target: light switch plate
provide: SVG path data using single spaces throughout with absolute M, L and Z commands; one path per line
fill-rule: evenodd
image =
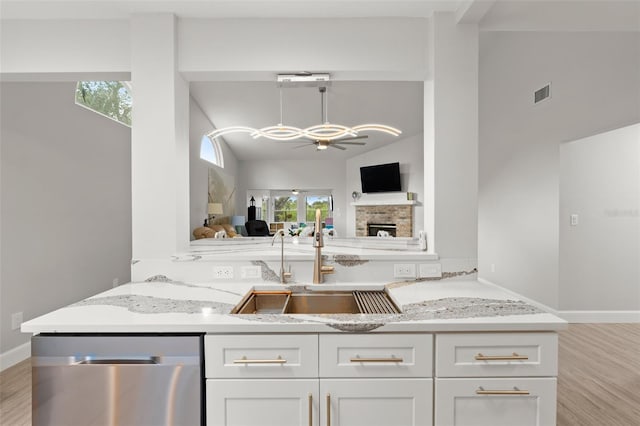
M 419 278 L 438 278 L 442 277 L 442 268 L 440 263 L 429 263 L 425 264 L 419 264 Z
M 256 265 L 252 265 L 250 266 L 242 266 L 241 271 L 241 278 L 244 279 L 256 279 L 261 278 L 261 267 Z

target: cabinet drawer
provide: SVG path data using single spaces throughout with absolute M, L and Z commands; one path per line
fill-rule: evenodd
M 205 372 L 207 378 L 297 378 L 310 377 L 317 378 L 318 368 L 318 335 L 288 334 L 269 335 L 261 334 L 259 335 L 211 335 L 205 336 Z
M 436 377 L 484 377 L 496 376 L 500 377 L 515 376 L 557 376 L 557 334 L 553 332 L 544 332 L 540 333 L 479 333 L 457 334 L 438 334 L 436 338 Z
M 432 377 L 432 362 L 433 336 L 429 334 L 372 334 L 350 335 L 336 335 L 322 334 L 320 338 L 320 362 L 319 367 L 320 377 Z
M 435 426 L 552 426 L 556 424 L 556 378 L 487 378 L 441 379 L 437 378 L 435 386 Z

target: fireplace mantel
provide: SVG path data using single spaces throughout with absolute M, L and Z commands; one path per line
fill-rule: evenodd
M 360 200 L 360 201 L 349 203 L 353 206 L 374 206 L 395 205 L 416 205 L 418 201 L 414 200 Z

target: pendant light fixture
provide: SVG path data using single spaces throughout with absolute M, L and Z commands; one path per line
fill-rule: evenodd
M 375 123 L 358 125 L 350 127 L 329 122 L 327 117 L 326 86 L 327 79 L 319 83 L 322 99 L 324 116 L 323 123 L 303 129 L 283 124 L 282 87 L 280 87 L 280 122 L 276 125 L 257 129 L 245 126 L 234 126 L 217 129 L 207 135 L 213 139 L 231 133 L 248 133 L 255 139 L 262 137 L 278 141 L 290 141 L 302 138 L 325 142 L 318 145 L 318 149 L 326 149 L 328 142 L 347 137 L 357 137 L 359 132 L 372 131 L 383 132 L 397 137 L 403 132 L 393 127 Z M 303 83 L 318 83 L 314 74 L 305 73 L 298 75 L 295 84 L 308 85 Z M 284 81 L 278 75 L 278 82 Z

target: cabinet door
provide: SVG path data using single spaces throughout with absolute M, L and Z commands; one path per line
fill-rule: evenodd
M 320 384 L 320 426 L 427 426 L 432 424 L 432 392 L 433 383 L 432 379 L 321 379 Z
M 303 380 L 299 379 L 293 380 L 247 380 L 208 379 L 206 383 L 206 410 L 207 426 L 318 426 L 318 379 Z
M 556 378 L 469 378 L 467 379 L 436 379 L 435 414 L 435 426 L 552 426 L 556 424 Z

